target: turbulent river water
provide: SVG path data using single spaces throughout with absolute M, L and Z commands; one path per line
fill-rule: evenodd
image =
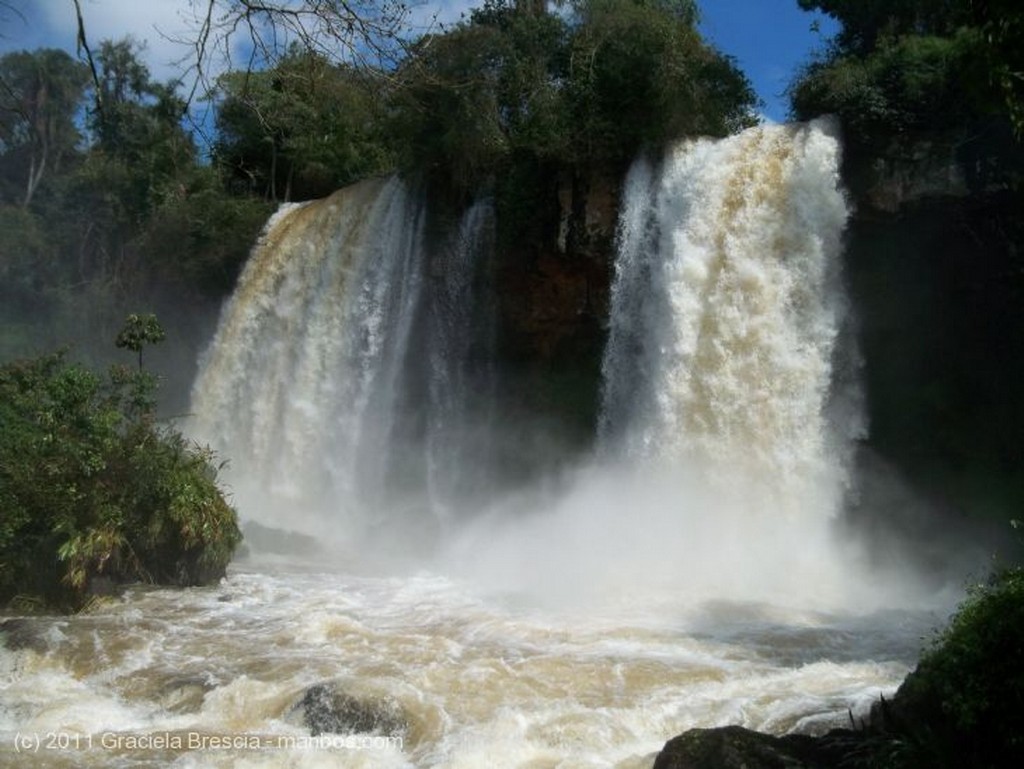
M 250 535 L 249 549 L 219 586 L 184 591 L 137 588 L 78 617 L 8 619 L 0 655 L 0 763 L 13 766 L 342 767 L 648 767 L 664 741 L 690 727 L 738 724 L 775 733 L 822 731 L 865 715 L 873 699 L 896 688 L 950 602 L 935 586 L 883 561 L 841 516 L 856 479 L 849 472 L 850 445 L 864 430 L 838 262 L 847 209 L 838 181 L 839 142 L 823 124 L 761 127 L 726 140 L 681 143 L 658 162 L 638 161 L 624 186 L 600 417 L 594 456 L 533 486 L 493 485 L 507 425 L 490 397 L 501 370 L 493 360 L 495 320 L 481 292 L 493 243 L 493 213 L 486 199 L 469 208 L 447 236 L 426 238 L 426 202 L 398 178 L 364 182 L 322 201 L 286 207 L 272 219 L 242 276 L 196 382 L 191 432 L 232 459 L 227 478 Z M 325 725 L 310 713 L 311 691 L 338 711 L 342 702 L 371 715 Z
M 0 653 L 0 763 L 13 766 L 352 767 L 647 767 L 664 740 L 689 727 L 736 723 L 772 732 L 820 730 L 864 715 L 874 697 L 893 690 L 915 656 L 930 616 L 895 611 L 846 616 L 770 604 L 727 601 L 687 604 L 668 595 L 579 610 L 546 607 L 521 595 L 482 592 L 460 580 L 427 571 L 385 576 L 261 563 L 236 566 L 220 587 L 188 590 L 135 590 L 115 604 L 81 617 L 32 620 L 32 644 Z M 312 740 L 298 705 L 308 687 L 327 681 L 360 700 L 382 704 L 401 714 L 405 727 L 364 741 Z

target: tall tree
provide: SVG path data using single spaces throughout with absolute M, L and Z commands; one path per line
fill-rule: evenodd
M 882 38 L 904 35 L 947 35 L 969 20 L 972 0 L 797 0 L 803 10 L 817 10 L 831 16 L 841 23 L 842 28 L 837 41 L 840 48 L 851 53 L 864 54 L 876 48 Z
M 697 28 L 697 10 L 692 0 L 583 0 L 576 5 L 582 21 L 574 36 L 570 80 L 578 147 L 588 155 L 621 164 L 628 162 L 639 147 L 657 145 L 675 137 L 699 135 L 723 136 L 752 124 L 756 99 L 748 81 L 729 57 L 723 55 L 704 42 Z
M 332 63 L 322 55 L 295 47 L 271 69 L 259 72 L 234 71 L 221 77 L 218 83 L 216 161 L 248 189 L 274 201 L 323 196 L 357 179 L 391 168 L 390 154 L 381 131 L 383 105 L 380 96 L 381 79 L 352 66 Z
M 194 25 L 189 38 L 178 41 L 191 46 L 191 54 L 182 62 L 187 66 L 182 78 L 194 84 L 185 100 L 190 103 L 196 94 L 214 90 L 213 73 L 224 69 L 254 72 L 271 68 L 288 55 L 291 46 L 295 44 L 336 64 L 392 66 L 403 56 L 412 9 L 423 4 L 423 0 L 190 0 Z
M 985 52 L 984 33 L 977 21 L 977 0 L 798 0 L 802 9 L 823 11 L 843 25 L 826 57 L 810 64 L 791 88 L 793 110 L 798 119 L 828 112 L 840 116 L 851 144 L 875 147 L 912 142 L 924 134 L 968 137 L 1006 109 L 991 75 L 992 67 Z
M 1024 139 L 1024 8 L 1015 0 L 971 0 L 975 20 L 981 27 L 985 43 L 984 48 L 989 69 L 991 82 L 1000 89 L 1018 139 Z
M 142 46 L 129 38 L 118 41 L 102 40 L 96 56 L 98 67 L 93 108 L 88 121 L 98 148 L 109 154 L 135 161 L 152 152 L 162 143 L 170 143 L 170 150 L 191 155 L 191 141 L 180 124 L 185 110 L 184 102 L 177 94 L 178 82 L 174 81 L 164 84 L 153 81 L 147 67 L 141 60 Z
M 75 122 L 75 116 L 88 81 L 87 70 L 63 51 L 56 49 L 40 49 L 33 52 L 14 52 L 0 58 L 0 162 L 6 172 L 24 178 L 20 204 L 26 207 L 30 204 L 45 174 L 58 166 L 63 155 L 72 150 L 80 138 Z

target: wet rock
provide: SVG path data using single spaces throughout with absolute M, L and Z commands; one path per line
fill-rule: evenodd
M 50 648 L 39 625 L 29 620 L 18 618 L 13 618 L 0 621 L 0 640 L 6 648 L 12 651 L 19 651 L 25 649 L 33 651 L 39 654 L 43 654 Z
M 793 735 L 778 737 L 757 732 L 737 726 L 690 730 L 669 741 L 655 760 L 654 769 L 820 769 L 844 765 L 862 750 L 866 737 L 864 733 L 845 730 L 834 730 L 823 736 Z
M 294 708 L 301 713 L 302 723 L 310 729 L 311 735 L 316 736 L 325 733 L 341 734 L 362 733 L 378 733 L 388 735 L 402 734 L 408 729 L 408 721 L 398 705 L 391 701 L 367 701 L 339 691 L 329 684 L 317 684 L 306 691 Z
M 656 759 L 653 769 L 804 769 L 807 765 L 787 750 L 781 739 L 735 726 L 714 729 L 696 729 L 688 731 L 669 741 Z
M 168 711 L 178 714 L 199 712 L 203 704 L 206 694 L 214 688 L 204 677 L 192 676 L 194 677 L 179 677 L 168 681 L 159 699 L 161 706 Z

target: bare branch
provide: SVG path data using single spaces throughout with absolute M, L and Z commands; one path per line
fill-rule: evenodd
M 0 24 L 6 23 L 8 21 L 7 16 L 8 13 L 13 13 L 23 24 L 27 24 L 27 21 L 23 13 L 13 5 L 5 0 L 0 0 Z M 0 39 L 7 38 L 6 34 L 0 33 Z
M 191 28 L 186 37 L 164 35 L 167 39 L 187 46 L 190 53 L 177 63 L 183 68 L 183 82 L 189 83 L 186 105 L 191 106 L 197 98 L 213 92 L 217 75 L 232 68 L 235 59 L 241 57 L 250 71 L 272 67 L 294 44 L 315 53 L 334 63 L 371 67 L 378 71 L 391 71 L 405 55 L 408 37 L 413 33 L 410 21 L 412 9 L 425 0 L 254 0 L 191 0 Z
M 86 56 L 86 60 L 90 69 L 95 89 L 95 100 L 96 106 L 102 120 L 104 108 L 103 99 L 103 93 L 97 68 L 87 38 L 80 0 L 73 0 L 77 18 L 77 46 L 79 55 L 84 51 Z

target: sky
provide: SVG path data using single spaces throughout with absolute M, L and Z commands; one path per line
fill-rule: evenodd
M 785 121 L 789 109 L 784 90 L 799 66 L 815 52 L 823 49 L 836 26 L 830 19 L 799 10 L 796 0 L 698 0 L 702 13 L 701 30 L 707 40 L 738 62 L 763 102 L 762 114 L 771 121 Z M 81 0 L 86 30 L 92 44 L 105 38 L 120 39 L 127 35 L 146 43 L 144 58 L 156 80 L 166 80 L 179 71 L 175 64 L 188 50 L 168 39 L 187 32 L 192 0 Z M 13 50 L 56 47 L 75 52 L 76 26 L 73 0 L 3 0 L 0 4 L 0 54 Z M 436 12 L 442 21 L 454 21 L 470 7 L 481 4 L 483 0 L 424 0 L 415 17 L 425 22 Z M 812 29 L 816 19 L 821 31 Z

